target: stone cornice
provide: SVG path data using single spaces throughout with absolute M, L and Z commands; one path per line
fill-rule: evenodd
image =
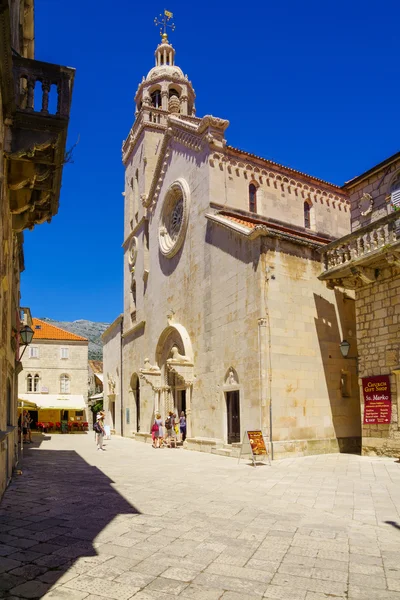
M 168 117 L 168 124 L 155 168 L 152 184 L 147 197 L 143 203 L 144 207 L 149 207 L 155 204 L 157 200 L 167 168 L 170 151 L 168 147 L 170 138 L 187 147 L 196 152 L 200 152 L 206 145 L 221 149 L 224 145 L 223 133 L 230 122 L 208 115 L 198 123 L 194 123 L 172 116 Z
M 277 229 L 267 224 L 258 224 L 251 228 L 241 224 L 237 223 L 222 215 L 209 213 L 205 215 L 208 220 L 243 235 L 250 240 L 253 240 L 261 236 L 269 237 L 273 237 L 285 240 L 314 249 L 318 249 L 325 245 L 324 242 L 315 239 L 302 237 L 295 232 L 283 231 Z
M 254 155 L 234 148 L 227 145 L 223 151 L 215 152 L 210 158 L 210 164 L 213 168 L 217 164 L 222 168 L 226 167 L 230 174 L 242 175 L 250 181 L 253 180 L 262 185 L 266 182 L 280 188 L 288 193 L 301 194 L 304 198 L 313 197 L 314 200 L 335 208 L 340 205 L 346 213 L 350 208 L 350 202 L 347 192 L 338 187 L 308 175 Z
M 138 222 L 133 229 L 129 234 L 122 244 L 122 248 L 126 248 L 129 243 L 131 240 L 137 233 L 141 229 L 143 225 L 146 220 L 146 216 L 142 216 L 142 217 Z
M 103 333 L 100 338 L 104 341 L 107 336 L 115 329 L 115 327 L 123 321 L 123 314 L 120 314 L 109 326 Z
M 131 335 L 137 331 L 141 329 L 144 329 L 146 321 L 144 320 L 141 321 L 137 323 L 132 327 L 122 334 L 122 337 L 123 339 Z
M 132 151 L 141 135 L 145 129 L 149 129 L 161 131 L 165 131 L 167 127 L 165 124 L 152 122 L 144 120 L 144 113 L 138 115 L 138 116 L 129 133 L 127 138 L 122 142 L 122 161 L 125 165 Z M 154 109 L 154 112 L 161 115 L 165 118 L 169 113 L 160 109 Z

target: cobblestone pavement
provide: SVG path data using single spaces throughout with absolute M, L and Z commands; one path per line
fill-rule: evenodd
M 315 456 L 274 462 L 272 466 L 253 467 L 233 459 L 175 449 L 153 450 L 150 445 L 114 437 L 106 443 L 105 452 L 96 451 L 93 435 L 75 435 L 37 436 L 35 445 L 26 447 L 22 475 L 15 477 L 0 506 L 0 596 L 7 598 L 83 599 L 148 600 L 247 600 L 251 599 L 314 600 L 338 599 L 389 600 L 400 599 L 400 466 L 391 459 L 340 455 Z

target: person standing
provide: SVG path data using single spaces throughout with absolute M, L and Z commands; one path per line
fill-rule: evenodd
M 96 433 L 96 438 L 97 450 L 101 450 L 104 451 L 103 445 L 103 441 L 105 433 L 104 426 L 104 421 L 105 415 L 104 411 L 100 411 L 97 416 L 95 427 L 94 426 Z
M 28 426 L 27 411 L 25 410 L 23 410 L 22 422 L 23 436 L 23 443 L 28 443 L 27 434 L 28 436 Z
M 26 420 L 27 424 L 27 436 L 28 442 L 26 443 L 33 443 L 32 440 L 31 426 L 32 420 L 30 413 L 28 411 Z
M 180 415 L 180 430 L 182 442 L 184 442 L 186 438 L 186 420 L 185 413 L 183 410 Z

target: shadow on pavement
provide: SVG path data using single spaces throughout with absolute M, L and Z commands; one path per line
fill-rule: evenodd
M 35 436 L 35 443 L 24 447 L 24 456 L 21 475 L 15 475 L 0 504 L 0 597 L 41 598 L 70 568 L 83 573 L 95 567 L 108 558 L 97 554 L 93 543 L 106 526 L 120 515 L 140 513 L 112 487 L 113 481 L 96 467 L 89 464 L 75 451 L 51 450 L 42 448 L 48 438 Z
M 391 525 L 395 528 L 400 530 L 400 524 L 396 523 L 398 522 L 392 521 L 385 521 L 385 523 Z

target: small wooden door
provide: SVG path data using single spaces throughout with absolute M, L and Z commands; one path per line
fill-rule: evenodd
M 136 431 L 139 432 L 140 430 L 140 387 L 139 378 L 137 378 L 136 385 L 136 395 L 135 393 L 136 399 Z
M 240 442 L 240 408 L 239 391 L 235 390 L 226 393 L 227 410 L 227 428 L 228 436 L 227 434 L 229 444 Z

